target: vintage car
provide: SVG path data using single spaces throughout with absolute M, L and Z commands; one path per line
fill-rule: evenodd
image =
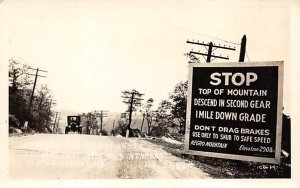
M 68 124 L 66 128 L 65 129 L 65 134 L 71 133 L 69 132 L 81 134 L 82 132 L 81 117 L 79 116 L 67 116 L 67 122 Z

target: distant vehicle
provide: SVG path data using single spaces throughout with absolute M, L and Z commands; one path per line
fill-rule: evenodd
M 80 124 L 81 122 L 81 117 L 79 116 L 67 116 L 67 122 L 68 124 L 66 128 L 65 129 L 65 134 L 67 134 L 71 132 L 81 134 L 82 132 L 82 125 Z

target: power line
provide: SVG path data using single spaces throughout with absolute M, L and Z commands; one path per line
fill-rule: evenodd
M 250 62 L 250 59 L 248 55 L 247 50 L 246 51 L 246 55 L 249 62 Z
M 203 53 L 199 51 L 200 52 L 196 52 L 192 50 L 187 54 L 191 55 L 189 54 L 194 54 L 203 55 L 201 56 L 206 57 L 206 62 L 211 62 L 212 60 L 217 58 L 222 59 L 229 60 L 229 56 L 225 57 L 221 55 L 216 55 L 212 54 L 213 51 L 219 48 L 220 49 L 231 50 L 235 51 L 236 50 L 235 47 L 233 48 L 230 46 L 223 45 L 223 46 L 219 44 L 217 46 L 216 44 L 212 42 L 206 43 L 205 42 L 193 41 L 187 40 L 187 43 L 199 45 L 206 47 L 204 48 L 208 47 L 207 52 L 208 53 Z M 214 59 L 211 59 L 212 58 Z
M 164 25 L 172 28 L 175 29 L 191 33 L 201 36 L 205 36 L 204 37 L 213 39 L 228 43 L 237 45 L 241 45 L 238 43 L 234 42 L 223 39 L 216 37 L 208 35 L 201 33 L 196 32 L 186 29 L 181 28 L 179 27 L 166 24 L 162 24 Z
M 235 51 L 236 50 L 234 46 L 233 48 L 230 46 L 227 47 L 226 45 L 223 45 L 223 46 L 219 44 L 217 45 L 216 43 L 212 43 L 212 47 L 216 47 L 215 48 L 214 50 L 218 48 L 222 49 L 231 50 Z M 210 43 L 201 42 L 192 40 L 193 41 L 187 40 L 187 43 L 199 45 L 201 45 L 205 47 L 209 47 L 210 45 Z
M 188 63 L 197 63 L 200 61 L 199 58 L 195 57 L 193 54 L 201 55 L 205 60 L 207 63 L 212 61 L 215 59 L 222 59 L 229 60 L 229 57 L 227 56 L 217 55 L 213 55 L 215 54 L 211 52 L 213 52 L 217 49 L 231 50 L 235 51 L 236 50 L 235 46 L 233 47 L 224 45 L 216 44 L 212 42 L 207 43 L 203 42 L 196 41 L 192 40 L 193 41 L 187 40 L 187 43 L 192 44 L 200 45 L 204 47 L 204 48 L 208 51 L 204 53 L 199 51 L 197 52 L 192 50 L 186 55 L 190 58 L 190 62 Z M 240 51 L 239 62 L 244 62 L 244 60 L 246 52 L 246 48 L 247 38 L 245 34 L 242 38 L 240 46 Z M 248 54 L 247 55 L 249 62 L 250 60 Z M 206 60 L 205 58 L 206 56 Z
M 240 45 L 240 44 L 236 42 L 232 42 L 227 40 L 216 37 L 211 36 L 199 33 L 193 32 L 193 33 L 197 34 L 201 36 L 205 36 L 204 37 L 213 39 L 227 43 L 236 45 Z M 193 31 L 189 31 L 191 32 Z
M 186 29 L 176 26 L 168 24 L 162 23 L 148 19 L 138 17 L 140 18 L 138 19 L 148 20 L 146 21 L 151 22 L 155 24 L 162 25 L 162 26 L 171 28 L 182 31 L 192 33 L 196 35 L 203 36 L 207 38 L 209 38 L 217 40 L 228 43 L 237 45 L 241 45 L 239 43 L 223 39 L 209 35 L 201 33 Z

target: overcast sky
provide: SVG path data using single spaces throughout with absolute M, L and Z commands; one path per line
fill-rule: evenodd
M 121 99 L 121 91 L 129 89 L 135 89 L 145 94 L 144 99 L 151 97 L 157 102 L 168 98 L 168 95 L 179 81 L 187 80 L 187 72 L 188 59 L 183 55 L 192 49 L 206 52 L 204 48 L 186 43 L 187 39 L 218 43 L 237 47 L 235 53 L 216 49 L 215 54 L 229 55 L 230 61 L 234 62 L 238 61 L 239 51 L 239 46 L 228 42 L 239 43 L 243 35 L 247 34 L 247 55 L 244 61 L 285 61 L 284 103 L 285 111 L 289 114 L 290 102 L 290 69 L 289 42 L 290 24 L 289 5 L 288 1 L 225 1 L 215 1 L 211 3 L 207 1 L 143 1 L 137 0 L 111 1 L 37 1 L 4 1 L 1 10 L 2 35 L 0 39 L 6 46 L 7 57 L 14 57 L 33 66 L 48 71 L 47 78 L 38 78 L 38 84 L 47 84 L 57 101 L 56 109 L 65 109 L 77 112 L 87 112 L 93 110 L 105 110 L 116 112 L 123 112 L 126 108 Z

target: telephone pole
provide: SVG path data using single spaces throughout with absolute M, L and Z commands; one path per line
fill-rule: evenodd
M 111 132 L 112 134 L 113 137 L 114 135 L 114 131 L 115 123 L 115 119 L 113 122 L 113 127 Z
M 189 55 L 192 54 L 202 55 L 206 60 L 207 63 L 211 62 L 213 59 L 211 58 L 217 59 L 215 58 L 229 60 L 228 56 L 226 57 L 225 57 L 221 55 L 214 55 L 213 52 L 214 51 L 217 49 L 233 50 L 234 51 L 236 50 L 235 47 L 233 48 L 230 46 L 226 47 L 228 46 L 223 45 L 223 46 L 219 44 L 217 46 L 215 43 L 211 42 L 207 43 L 197 41 L 191 41 L 187 40 L 187 43 L 192 44 L 200 45 L 205 47 L 207 49 L 207 53 L 203 53 L 199 51 L 197 52 L 196 52 L 192 50 L 189 53 Z M 208 46 L 208 50 L 207 48 Z
M 61 113 L 59 112 L 55 112 L 55 118 L 53 126 L 53 132 L 52 133 L 56 132 L 55 131 L 56 122 L 59 114 Z
M 144 99 L 140 98 L 145 94 L 142 94 L 135 90 L 131 90 L 133 91 L 124 91 L 122 92 L 123 94 L 122 98 L 126 99 L 123 102 L 127 104 L 128 104 L 129 108 L 128 110 L 129 112 L 129 120 L 126 133 L 126 136 L 128 139 L 129 135 L 130 127 L 132 120 L 132 113 L 135 109 L 136 106 L 141 105 L 140 101 Z
M 142 133 L 144 121 L 145 117 L 145 113 L 143 113 L 143 117 L 140 131 L 142 132 L 140 133 Z
M 107 117 L 107 115 L 108 111 L 100 110 L 100 113 L 96 111 L 95 110 L 96 117 L 97 115 L 100 119 L 100 131 L 99 136 L 102 136 L 102 132 L 103 122 L 103 118 L 106 117 Z
M 57 122 L 55 130 L 55 133 L 57 133 L 60 119 L 61 119 L 61 116 L 59 116 Z
M 29 103 L 28 112 L 27 111 L 28 115 L 27 117 L 29 122 L 31 118 L 30 117 L 32 104 L 34 96 L 34 92 L 36 87 L 37 79 L 39 77 L 47 77 L 45 76 L 39 75 L 39 71 L 42 72 L 48 72 L 44 70 L 40 70 L 39 68 L 35 69 L 31 68 L 27 68 L 31 70 L 36 70 L 36 74 L 33 74 L 27 73 L 27 75 L 35 76 L 33 87 Z
M 218 56 L 213 54 L 212 52 L 217 49 L 233 50 L 234 51 L 236 50 L 235 47 L 233 49 L 231 46 L 219 45 L 221 44 L 217 45 L 216 44 L 211 42 L 207 43 L 197 41 L 191 41 L 187 40 L 187 43 L 199 45 L 203 46 L 207 49 L 207 53 L 203 53 L 199 51 L 197 52 L 193 51 L 193 50 L 188 53 L 188 54 L 191 58 L 192 54 L 202 55 L 205 58 L 207 63 L 211 62 L 212 60 L 211 58 L 217 59 L 216 58 L 222 59 L 229 60 L 228 56 L 226 57 L 225 57 L 221 55 Z M 240 46 L 239 62 L 244 62 L 246 51 L 246 47 L 247 39 L 246 35 L 243 35 Z M 198 60 L 195 56 L 193 56 L 193 60 L 197 59 Z
M 89 134 L 90 136 L 91 132 L 91 115 L 89 112 L 87 115 L 87 134 Z
M 246 44 L 247 40 L 246 35 L 244 35 L 241 40 L 241 46 L 240 51 L 239 62 L 244 62 L 245 55 L 246 51 Z

